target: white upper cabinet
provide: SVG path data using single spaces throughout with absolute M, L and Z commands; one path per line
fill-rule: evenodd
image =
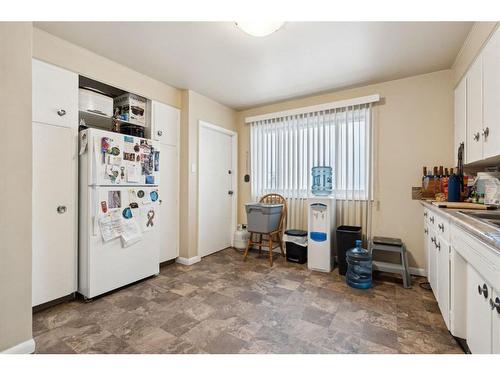
M 151 138 L 164 144 L 167 144 L 176 146 L 178 143 L 178 137 L 180 118 L 180 113 L 179 109 L 172 107 L 156 101 L 152 101 L 152 113 L 151 117 L 152 131 Z
M 461 143 L 465 144 L 466 136 L 466 79 L 464 78 L 455 89 L 454 116 L 455 120 L 454 147 L 454 154 L 455 166 L 458 162 L 457 157 L 458 146 L 459 147 Z
M 74 73 L 34 59 L 32 61 L 32 121 L 41 123 L 78 129 L 78 75 Z
M 479 56 L 469 70 L 466 77 L 467 82 L 466 95 L 467 104 L 466 105 L 466 154 L 466 162 L 471 163 L 482 159 L 483 150 L 482 147 L 482 139 L 481 135 L 483 127 L 482 94 L 482 56 Z
M 483 127 L 482 131 L 483 145 L 483 158 L 488 158 L 500 154 L 500 32 L 496 32 L 492 37 L 482 52 L 483 72 Z

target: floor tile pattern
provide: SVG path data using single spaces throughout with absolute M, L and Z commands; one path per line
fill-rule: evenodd
M 247 261 L 243 262 L 241 253 L 234 249 L 227 249 L 204 258 L 200 263 L 190 266 L 172 264 L 162 267 L 160 275 L 137 283 L 86 303 L 80 300 L 71 301 L 34 314 L 33 327 L 37 353 L 463 353 L 447 330 L 432 293 L 417 286 L 424 278 L 413 278 L 413 289 L 404 289 L 400 284 L 377 280 L 371 290 L 358 290 L 347 287 L 344 278 L 335 271 L 329 274 L 309 271 L 306 266 L 289 263 L 276 254 L 274 267 L 270 267 L 266 256 L 251 252 Z

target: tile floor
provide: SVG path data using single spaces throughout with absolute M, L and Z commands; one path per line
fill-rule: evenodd
M 414 279 L 413 289 L 408 290 L 396 283 L 376 281 L 373 290 L 362 291 L 349 288 L 337 272 L 326 274 L 309 271 L 306 266 L 287 263 L 277 254 L 274 267 L 270 269 L 267 257 L 251 253 L 247 262 L 242 262 L 242 255 L 234 249 L 227 249 L 202 259 L 203 261 L 190 267 L 174 264 L 163 266 L 159 275 L 86 303 L 78 300 L 62 304 L 34 314 L 33 325 L 37 353 L 463 353 L 445 327 L 432 293 L 419 287 L 420 278 Z

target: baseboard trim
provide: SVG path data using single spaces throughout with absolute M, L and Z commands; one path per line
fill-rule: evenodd
M 399 269 L 397 269 L 395 264 L 393 268 L 384 262 L 378 262 L 374 261 L 374 268 L 379 271 L 386 272 L 396 273 L 400 273 Z M 426 270 L 422 268 L 410 267 L 409 266 L 409 270 L 411 275 L 422 276 L 426 277 Z
M 188 258 L 182 257 L 178 257 L 176 258 L 176 262 L 180 264 L 189 266 L 190 265 L 197 263 L 201 261 L 201 257 L 200 256 L 196 256 L 194 257 Z
M 33 338 L 31 339 L 26 341 L 0 352 L 0 354 L 30 354 L 35 352 L 35 342 Z

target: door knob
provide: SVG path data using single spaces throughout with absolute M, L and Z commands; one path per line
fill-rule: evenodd
M 233 195 L 234 194 L 233 190 L 229 190 L 228 193 L 229 195 Z
M 157 133 L 158 136 L 162 136 L 163 133 L 162 130 L 158 130 Z
M 67 112 L 63 109 L 59 109 L 57 112 L 58 115 L 60 116 L 64 116 L 66 113 Z
M 67 209 L 66 206 L 61 206 L 63 205 L 57 207 L 57 211 L 60 215 L 61 214 L 65 213 Z

